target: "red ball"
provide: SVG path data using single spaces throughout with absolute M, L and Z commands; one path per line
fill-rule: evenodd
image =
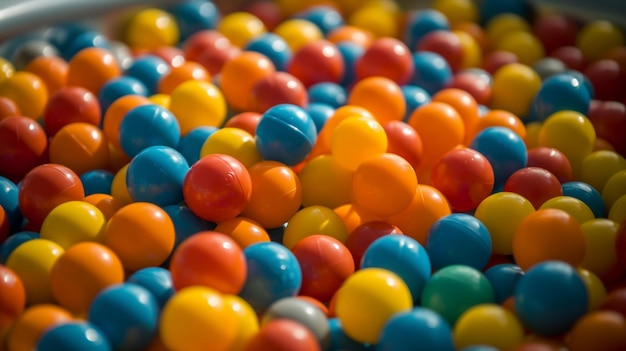
M 153 55 L 160 58 L 172 67 L 179 67 L 186 63 L 187 60 L 185 59 L 184 52 L 180 49 L 176 47 L 170 46 L 164 46 L 150 51 L 149 54 Z
M 246 351 L 264 351 L 268 350 L 277 351 L 321 351 L 321 347 L 317 339 L 310 329 L 299 323 L 290 319 L 279 319 L 273 320 L 262 326 L 260 330 L 249 340 L 244 349 Z
M 211 154 L 203 157 L 191 166 L 183 181 L 183 190 L 184 198 L 188 206 L 197 216 L 208 221 L 219 222 L 234 218 L 241 213 L 250 200 L 252 189 L 250 174 L 242 163 L 233 157 L 225 154 Z
M 13 116 L 20 116 L 22 115 L 20 110 L 17 104 L 10 99 L 6 97 L 2 96 L 0 96 L 0 121 L 8 117 Z
M 442 56 L 448 63 L 452 71 L 455 72 L 459 71 L 462 67 L 464 55 L 464 47 L 459 36 L 452 32 L 447 30 L 435 30 L 425 35 L 419 42 L 417 47 L 417 51 L 427 51 L 436 53 Z
M 538 167 L 543 168 L 549 171 L 562 183 L 573 181 L 573 172 L 571 164 L 568 158 L 562 152 L 555 148 L 545 147 L 537 147 L 529 150 L 527 156 L 528 156 L 527 165 L 529 167 Z
M 357 60 L 355 69 L 358 80 L 374 76 L 384 77 L 392 80 L 399 85 L 403 85 L 408 84 L 413 75 L 414 69 L 411 50 L 401 41 L 397 39 L 389 37 L 385 37 L 376 40 L 368 47 L 361 57 Z
M 521 195 L 531 202 L 535 209 L 539 209 L 544 202 L 554 197 L 563 195 L 561 184 L 555 175 L 543 168 L 537 167 L 525 167 L 515 172 L 509 177 L 504 186 L 503 191 L 513 192 Z
M 454 88 L 463 90 L 470 94 L 476 101 L 479 104 L 487 106 L 491 98 L 492 89 L 491 88 L 490 80 L 480 75 L 474 73 L 461 71 L 455 75 L 447 87 L 448 88 Z
M 396 234 L 403 235 L 403 232 L 396 226 L 383 221 L 369 221 L 357 226 L 349 235 L 346 241 L 345 245 L 351 253 L 353 258 L 355 268 L 358 269 L 361 267 L 361 262 L 363 255 L 369 246 L 377 239 L 386 235 Z
M 240 49 L 231 43 L 227 37 L 215 30 L 202 30 L 193 34 L 187 39 L 183 45 L 183 52 L 187 60 L 198 62 L 212 74 L 210 75 L 215 75 L 220 72 L 222 67 L 225 62 L 239 53 Z
M 241 129 L 245 131 L 254 136 L 256 132 L 256 128 L 263 114 L 247 111 L 249 112 L 242 112 L 233 116 L 229 119 L 225 123 L 224 127 L 232 127 Z
M 57 206 L 68 201 L 84 201 L 84 189 L 81 181 L 77 174 L 67 167 L 56 164 L 44 164 L 36 167 L 27 174 L 22 181 L 19 189 L 18 200 L 19 207 L 22 213 L 33 225 L 42 223 L 46 216 Z
M 619 313 L 626 318 L 626 288 L 618 288 L 618 289 L 611 291 L 605 298 L 599 309 L 602 310 L 610 310 Z
M 19 276 L 12 270 L 4 265 L 0 265 L 0 334 L 4 334 L 7 329 L 22 313 L 25 307 L 26 301 L 26 295 L 24 286 Z
M 538 18 L 533 25 L 533 31 L 534 33 L 544 46 L 545 52 L 550 53 L 559 48 L 566 46 L 575 46 L 579 27 L 577 22 L 573 18 L 559 14 L 550 14 L 539 18 Z
M 183 241 L 173 253 L 169 266 L 174 287 L 177 290 L 196 285 L 209 287 L 225 294 L 238 294 L 245 282 L 247 270 L 245 257 L 242 250 L 235 240 L 228 235 L 212 231 L 203 231 L 195 234 Z
M 626 105 L 620 102 L 592 100 L 588 113 L 588 117 L 594 127 L 597 137 L 605 140 L 610 143 L 617 152 L 626 158 Z
M 493 51 L 486 55 L 484 59 L 482 68 L 490 74 L 493 75 L 501 67 L 510 63 L 519 63 L 518 56 L 513 53 L 506 51 Z
M 588 65 L 583 72 L 591 83 L 594 89 L 594 98 L 600 100 L 609 101 L 607 100 L 617 101 L 621 100 L 626 94 L 626 71 L 620 66 L 618 62 L 614 60 L 605 59 L 596 61 Z
M 584 59 L 582 51 L 578 47 L 574 46 L 563 46 L 549 53 L 549 56 L 558 59 L 565 64 L 568 68 L 573 70 L 582 71 L 584 67 Z
M 46 131 L 50 137 L 54 136 L 60 129 L 69 124 L 74 123 L 86 123 L 99 126 L 101 121 L 101 108 L 97 98 L 92 92 L 84 88 L 75 86 L 68 86 L 62 88 L 51 96 L 44 111 L 43 120 Z
M 342 284 L 355 270 L 352 254 L 344 244 L 335 238 L 325 235 L 313 235 L 300 239 L 292 249 L 292 252 L 300 264 L 302 275 L 302 285 L 299 294 L 312 297 L 322 302 L 328 302 L 337 290 Z
M 301 81 L 292 75 L 286 72 L 276 71 L 260 79 L 253 87 L 249 97 L 248 110 L 259 113 L 263 113 L 271 107 L 280 104 L 290 104 L 305 107 L 308 103 L 308 98 L 307 91 Z
M 32 169 L 37 166 L 47 162 L 47 157 L 48 139 L 42 127 L 34 120 L 30 118 L 21 116 L 11 116 L 0 121 L 0 175 L 17 182 L 27 173 Z
M 299 79 L 307 88 L 315 84 L 323 82 L 330 82 L 339 83 L 343 77 L 345 68 L 343 57 L 335 44 L 325 40 L 318 40 L 306 44 L 294 53 L 292 58 L 288 65 L 287 72 Z
M 269 31 L 273 31 L 276 26 L 282 22 L 283 18 L 283 12 L 279 4 L 273 1 L 254 1 L 248 3 L 244 11 L 255 16 L 262 21 L 265 27 Z
M 473 210 L 487 197 L 491 194 L 494 186 L 494 172 L 490 163 L 486 157 L 479 152 L 469 148 L 458 148 L 450 151 L 443 156 L 434 166 L 431 175 L 432 185 L 444 195 L 450 204 L 452 211 L 457 212 L 464 212 Z
M 407 123 L 400 121 L 390 121 L 383 125 L 388 141 L 388 147 L 387 152 L 399 155 L 409 162 L 414 169 L 416 170 L 422 158 L 423 148 L 421 138 L 414 128 Z

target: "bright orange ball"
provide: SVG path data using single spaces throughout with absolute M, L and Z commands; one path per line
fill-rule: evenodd
M 398 121 L 403 119 L 406 109 L 406 105 L 403 93 L 399 85 L 389 78 L 376 76 L 363 79 L 357 82 L 350 92 L 348 99 L 348 104 L 362 107 L 369 111 L 376 119 L 379 123 L 383 124 L 392 121 Z
M 53 56 L 39 56 L 28 63 L 24 70 L 36 75 L 43 81 L 47 88 L 49 96 L 51 96 L 66 85 L 68 69 L 69 66 L 67 61 L 59 57 Z
M 229 105 L 236 110 L 243 111 L 247 109 L 249 97 L 256 83 L 261 79 L 276 71 L 274 64 L 264 55 L 256 52 L 246 51 L 226 62 L 222 68 L 219 85 L 226 100 Z
M 79 175 L 91 170 L 102 169 L 106 169 L 109 163 L 109 147 L 108 142 L 100 128 L 91 124 L 85 123 L 71 123 L 60 129 L 50 141 L 49 157 L 51 162 L 63 165 L 69 168 Z
M 96 47 L 91 47 L 79 51 L 69 62 L 67 76 L 67 85 L 72 86 L 79 86 L 87 89 L 97 96 L 102 86 L 111 79 L 121 76 L 122 71 L 115 56 L 108 50 Z
M 16 351 L 30 351 L 35 349 L 41 335 L 49 328 L 59 324 L 68 322 L 73 320 L 74 316 L 67 310 L 59 306 L 51 304 L 38 304 L 27 308 L 19 317 L 12 326 L 7 336 L 7 345 L 9 350 Z
M 474 97 L 469 93 L 460 89 L 448 88 L 440 91 L 432 96 L 432 101 L 440 102 L 448 104 L 454 108 L 459 114 L 463 122 L 466 131 L 465 135 L 464 144 L 468 146 L 471 142 L 470 136 L 471 137 L 478 123 L 479 117 L 479 109 L 478 104 Z
M 594 350 L 621 350 L 626 349 L 626 320 L 623 316 L 616 312 L 610 311 L 596 311 L 582 317 L 571 329 L 566 340 L 567 345 L 569 350 L 573 351 Z
M 270 241 L 270 237 L 265 228 L 255 221 L 248 218 L 239 216 L 229 220 L 218 223 L 214 230 L 214 231 L 226 234 L 236 241 L 239 246 L 244 249 L 248 246 L 258 242 L 266 242 Z

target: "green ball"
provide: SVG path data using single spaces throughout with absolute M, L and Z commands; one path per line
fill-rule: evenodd
M 441 315 L 450 325 L 454 325 L 457 319 L 467 310 L 476 305 L 486 303 L 494 303 L 495 299 L 492 287 L 488 279 L 478 270 L 469 266 L 459 265 L 452 265 L 441 269 L 434 273 L 424 288 L 421 297 L 421 305 L 435 311 Z

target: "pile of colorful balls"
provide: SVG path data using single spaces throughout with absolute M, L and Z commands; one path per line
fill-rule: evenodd
M 104 26 L 89 22 L 60 23 L 7 40 L 0 45 L 0 232 L 0 350 L 79 351 L 132 350 L 291 351 L 380 350 L 477 351 L 626 350 L 626 43 L 622 27 L 606 20 L 578 18 L 517 0 L 434 0 L 423 8 L 406 8 L 391 0 L 263 0 L 244 3 L 239 11 L 227 11 L 209 0 L 186 0 L 168 6 L 135 8 Z

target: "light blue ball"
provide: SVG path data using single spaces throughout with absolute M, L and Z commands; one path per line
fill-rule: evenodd
M 159 105 L 153 104 L 144 104 L 136 107 L 132 109 L 125 115 L 120 124 L 119 133 L 119 139 L 122 149 L 128 156 L 133 157 L 143 150 L 151 146 L 168 146 L 174 148 L 179 144 L 181 135 L 179 123 L 173 113 L 167 109 Z
M 437 313 L 429 309 L 421 307 L 416 307 L 411 310 L 404 312 L 397 313 L 389 319 L 383 328 L 379 341 L 376 347 L 376 351 L 407 351 L 419 349 L 434 351 L 455 351 L 454 345 L 453 334 L 450 324 Z
M 78 321 L 58 324 L 53 326 L 46 330 L 37 343 L 35 350 L 40 351 L 113 351 L 112 346 L 99 328 L 88 322 Z

